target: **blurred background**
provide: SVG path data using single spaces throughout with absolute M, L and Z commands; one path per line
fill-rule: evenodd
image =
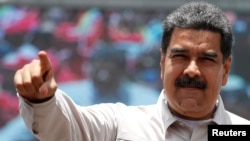
M 22 120 L 19 116 L 18 106 L 18 102 L 15 89 L 13 83 L 13 76 L 16 70 L 37 57 L 38 50 L 43 50 L 47 51 L 52 62 L 56 80 L 59 84 L 59 88 L 65 91 L 77 104 L 84 105 L 88 105 L 103 102 L 122 102 L 129 105 L 151 104 L 155 103 L 162 88 L 160 77 L 159 59 L 160 59 L 159 53 L 162 31 L 162 20 L 174 9 L 191 0 L 156 0 L 152 1 L 148 0 L 69 0 L 0 0 L 0 116 L 0 141 L 37 141 L 26 128 Z M 250 2 L 247 0 L 236 1 L 232 0 L 211 0 L 211 2 L 222 8 L 232 23 L 235 40 L 233 50 L 233 64 L 228 84 L 222 88 L 222 96 L 224 100 L 226 108 L 233 112 L 250 120 L 250 116 L 249 112 L 250 108 L 250 46 Z

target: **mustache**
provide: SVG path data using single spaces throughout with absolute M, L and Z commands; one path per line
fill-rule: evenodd
M 204 81 L 197 78 L 192 78 L 188 76 L 183 76 L 185 77 L 181 77 L 176 80 L 175 85 L 179 87 L 191 87 L 201 89 L 205 89 L 207 86 L 205 82 Z

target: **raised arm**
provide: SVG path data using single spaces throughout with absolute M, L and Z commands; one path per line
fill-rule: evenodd
M 41 141 L 59 141 L 63 140 L 72 141 L 91 141 L 89 140 L 104 141 L 115 140 L 116 136 L 116 132 L 117 126 L 115 121 L 116 119 L 114 112 L 115 107 L 107 105 L 105 106 L 101 106 L 98 108 L 93 108 L 81 107 L 75 104 L 71 98 L 66 95 L 63 91 L 57 89 L 57 85 L 54 78 L 51 64 L 46 52 L 40 51 L 38 55 L 40 57 L 32 61 L 28 64 L 24 65 L 21 69 L 17 70 L 14 77 L 14 83 L 16 87 L 17 91 L 19 95 L 20 105 L 20 114 L 29 130 Z
M 14 76 L 14 82 L 16 89 L 20 96 L 24 97 L 26 99 L 31 102 L 37 103 L 45 101 L 51 98 L 54 94 L 57 88 L 57 85 L 54 78 L 53 73 L 52 67 L 49 59 L 45 51 L 40 51 L 38 54 L 39 59 L 35 59 L 28 64 L 24 65 L 21 69 L 17 70 Z

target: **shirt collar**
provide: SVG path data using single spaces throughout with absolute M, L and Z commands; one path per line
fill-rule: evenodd
M 161 92 L 161 93 L 157 102 L 157 104 L 159 111 L 160 117 L 162 118 L 163 124 L 165 128 L 166 129 L 167 129 L 174 123 L 178 120 L 171 112 L 169 108 L 167 103 L 167 99 L 165 94 L 164 89 Z M 222 124 L 224 123 L 226 118 L 226 114 L 223 102 L 221 97 L 219 94 L 218 99 L 218 103 L 217 108 L 214 114 L 214 117 L 210 119 L 204 121 L 208 121 L 206 123 L 210 122 L 208 123 Z
M 164 88 L 161 92 L 160 96 L 157 102 L 157 105 L 159 108 L 158 107 L 160 116 L 162 118 L 163 124 L 165 128 L 166 129 L 175 122 L 177 121 L 177 120 L 170 111 L 170 109 L 168 107 L 166 97 L 164 90 Z
M 219 124 L 229 124 L 230 122 L 228 119 L 225 107 L 224 106 L 223 100 L 222 99 L 220 94 L 218 97 L 218 99 L 217 108 L 214 114 L 214 116 L 212 120 L 214 123 Z

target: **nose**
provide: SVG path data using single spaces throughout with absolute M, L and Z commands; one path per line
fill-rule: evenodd
M 194 78 L 192 77 L 200 76 L 201 75 L 199 67 L 197 64 L 198 63 L 194 60 L 190 61 L 190 62 L 185 69 L 184 72 L 185 75 L 189 75 L 187 76 Z

